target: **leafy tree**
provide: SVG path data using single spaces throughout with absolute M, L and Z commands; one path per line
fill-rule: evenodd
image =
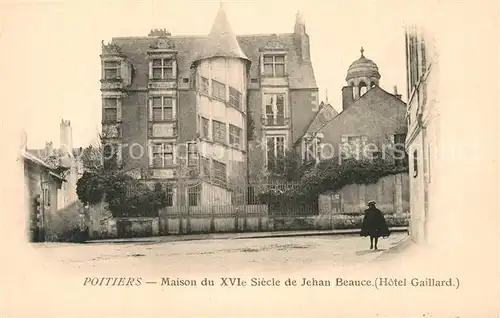
M 85 148 L 82 153 L 81 158 L 84 168 L 84 172 L 82 176 L 77 182 L 77 193 L 79 200 L 86 204 L 95 204 L 104 201 L 108 203 L 109 209 L 114 217 L 119 216 L 155 216 L 160 208 L 165 207 L 169 201 L 166 193 L 163 189 L 161 184 L 156 184 L 153 191 L 147 185 L 127 174 L 127 171 L 120 169 L 115 160 L 105 160 L 110 157 L 108 150 L 102 140 L 101 135 L 98 142 Z

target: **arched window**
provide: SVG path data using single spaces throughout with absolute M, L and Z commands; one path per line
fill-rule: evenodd
M 360 96 L 362 96 L 367 92 L 368 88 L 364 82 L 362 82 L 359 84 L 360 92 Z
M 418 160 L 417 156 L 418 154 L 417 150 L 414 150 L 413 155 L 413 176 L 414 178 L 417 177 L 418 173 Z

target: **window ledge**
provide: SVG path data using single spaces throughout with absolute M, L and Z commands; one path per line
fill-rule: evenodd
M 177 122 L 177 118 L 174 118 L 170 119 L 157 120 L 153 119 L 148 121 L 153 124 L 156 123 L 162 124 L 163 123 L 175 123 Z
M 116 77 L 114 78 L 104 78 L 100 80 L 101 83 L 106 82 L 119 82 L 123 81 L 123 78 L 121 77 Z
M 173 82 L 177 81 L 177 78 L 175 77 L 171 77 L 167 78 L 148 78 L 148 81 L 153 82 Z

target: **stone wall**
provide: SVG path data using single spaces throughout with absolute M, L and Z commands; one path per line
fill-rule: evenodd
M 377 183 L 373 184 L 354 184 L 348 185 L 336 192 L 328 192 L 319 196 L 319 206 L 320 214 L 357 214 L 361 213 L 367 208 L 366 203 L 371 200 L 375 200 L 379 209 L 385 213 L 392 214 L 401 214 L 410 211 L 409 179 L 408 173 L 400 173 L 402 174 L 390 175 L 379 179 Z

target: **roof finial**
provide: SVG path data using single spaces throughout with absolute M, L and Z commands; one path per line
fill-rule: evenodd
M 325 96 L 326 104 L 328 104 L 328 89 L 325 89 Z
M 364 49 L 362 46 L 360 50 L 361 53 L 361 57 L 364 57 Z

